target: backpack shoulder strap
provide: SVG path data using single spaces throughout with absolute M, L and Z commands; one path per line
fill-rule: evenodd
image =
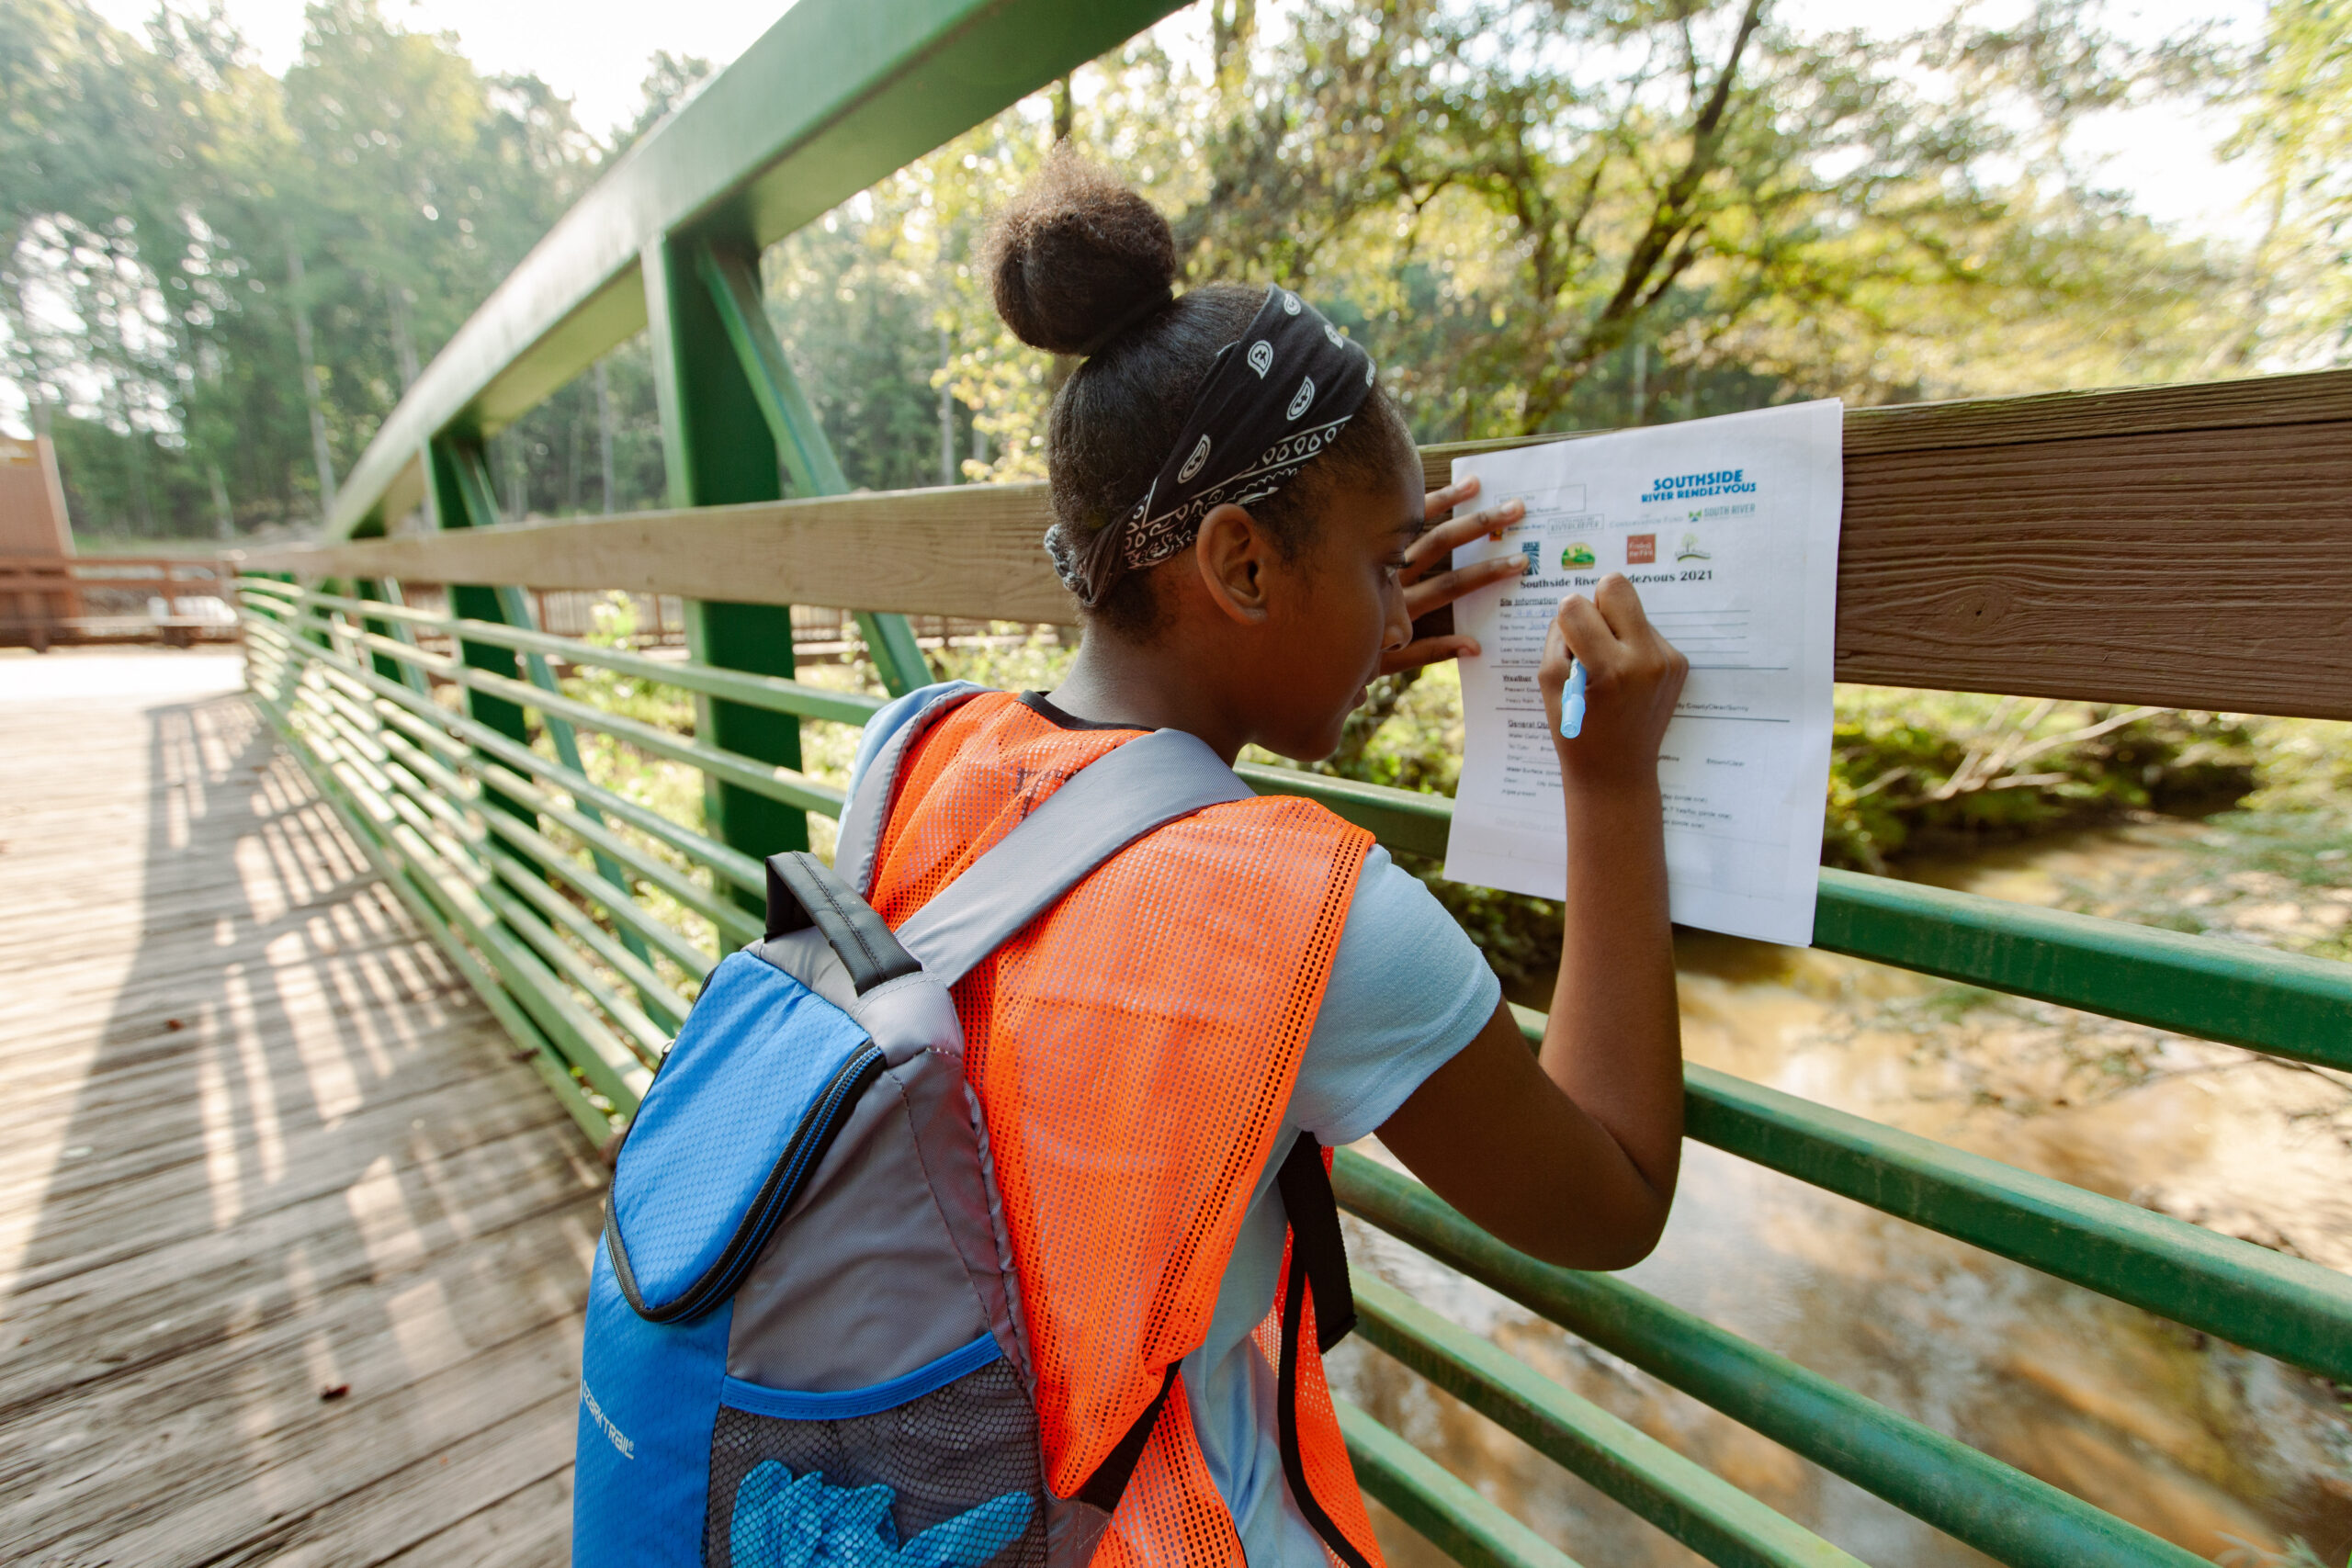
M 963 704 L 988 692 L 989 688 L 958 681 L 942 685 L 900 725 L 866 764 L 840 818 L 833 867 L 841 879 L 861 894 L 871 887 L 883 828 L 900 770 L 916 742 L 934 725 Z
M 1159 730 L 1121 745 L 1073 774 L 1004 838 L 898 928 L 897 938 L 942 986 L 952 985 L 1111 856 L 1160 827 L 1219 803 L 1252 798 L 1254 793 L 1201 739 L 1182 731 Z

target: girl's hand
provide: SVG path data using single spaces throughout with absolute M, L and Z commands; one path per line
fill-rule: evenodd
M 1407 566 L 1401 575 L 1409 616 L 1416 621 L 1478 589 L 1521 575 L 1528 564 L 1524 555 L 1514 555 L 1454 570 L 1449 565 L 1453 550 L 1484 535 L 1494 536 L 1524 514 L 1524 503 L 1514 500 L 1494 508 L 1478 511 L 1428 528 L 1406 550 Z M 1452 633 L 1416 639 L 1384 656 L 1380 673 L 1392 673 L 1482 651 L 1475 637 Z M 1474 477 L 1427 493 L 1424 516 L 1436 518 L 1476 495 L 1481 482 Z
M 1634 784 L 1655 791 L 1659 746 L 1690 667 L 1687 658 L 1664 639 L 1648 621 L 1636 590 L 1622 573 L 1612 573 L 1602 581 L 1590 600 L 1578 593 L 1564 600 L 1548 632 L 1539 679 L 1550 728 L 1567 788 Z M 1562 693 L 1569 676 L 1572 655 L 1587 671 L 1587 715 L 1578 739 L 1561 739 Z

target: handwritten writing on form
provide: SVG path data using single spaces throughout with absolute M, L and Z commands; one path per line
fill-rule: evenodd
M 1651 622 L 1690 660 L 1690 676 L 1663 741 L 1659 766 L 1672 917 L 1677 922 L 1794 945 L 1811 943 L 1831 730 L 1836 571 L 1842 493 L 1842 405 L 1826 400 L 1455 459 L 1453 478 L 1481 477 L 1481 507 L 1524 499 L 1524 520 L 1454 552 L 1456 566 L 1502 554 L 1527 554 L 1533 563 L 1524 577 L 1456 604 L 1457 629 L 1479 639 L 1484 654 L 1460 661 L 1467 733 L 1444 873 L 1452 879 L 1555 899 L 1565 893 L 1566 838 L 1559 771 L 1537 677 L 1546 634 L 1561 600 L 1622 570 L 1636 587 Z

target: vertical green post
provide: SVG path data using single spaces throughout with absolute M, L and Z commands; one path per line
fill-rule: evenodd
M 314 623 L 303 625 L 304 616 L 297 613 L 295 635 L 317 647 L 333 649 L 333 637 L 322 624 Z M 341 592 L 344 585 L 339 579 L 321 578 L 311 581 L 308 591 L 333 594 Z
M 500 518 L 480 447 L 469 446 L 451 454 L 456 484 L 467 526 L 496 526 Z M 469 617 L 526 630 L 539 629 L 522 588 L 512 584 L 468 590 L 481 596 L 485 610 Z M 543 712 L 541 720 L 560 763 L 582 775 L 587 772 L 571 722 L 562 717 Z M 551 694 L 561 689 L 545 655 L 532 652 L 508 658 L 536 687 Z M 635 892 L 635 885 L 626 868 L 602 849 L 591 849 L 591 858 L 599 874 L 617 886 Z M 650 961 L 650 951 L 634 929 L 620 923 L 616 933 L 626 949 L 640 960 Z M 605 818 L 593 804 L 579 800 L 575 808 L 591 821 L 602 824 Z M 658 1000 L 640 989 L 640 994 L 655 1010 L 666 1013 Z M 496 795 L 501 803 L 520 810 L 507 795 Z M 495 794 L 495 786 L 485 783 L 485 789 Z
M 696 275 L 695 238 L 671 235 L 646 247 L 641 262 L 670 504 L 680 508 L 779 499 L 783 493 L 777 446 L 754 389 L 731 345 L 718 304 Z M 794 673 L 791 613 L 787 606 L 689 600 L 685 613 L 690 657 L 709 665 L 786 677 Z M 725 783 L 706 779 L 707 821 L 714 838 L 756 858 L 808 846 L 806 813 Z M 698 732 L 717 746 L 797 771 L 801 764 L 797 717 L 698 695 Z M 759 901 L 736 890 L 746 908 Z
M 435 528 L 447 530 L 475 526 L 478 515 L 474 491 L 481 461 L 478 443 L 446 434 L 427 442 L 424 455 L 429 503 Z M 529 739 L 524 708 L 512 701 L 469 689 L 465 692 L 466 710 L 473 719 L 527 746 Z M 495 586 L 451 583 L 447 589 L 452 616 L 497 623 L 503 619 L 498 590 Z M 459 660 L 468 666 L 517 681 L 522 674 L 514 650 L 460 637 L 458 644 Z M 485 791 L 487 799 L 518 817 L 536 823 L 536 813 L 512 797 L 492 789 Z
M 768 426 L 797 494 L 813 496 L 848 493 L 850 485 L 771 325 L 763 305 L 756 256 L 743 251 L 704 244 L 696 246 L 695 263 L 748 385 Z M 887 688 L 896 697 L 933 680 L 904 615 L 856 610 L 855 619 Z
M 429 693 L 429 682 L 417 664 L 370 649 L 369 665 L 379 677 L 403 684 L 419 693 Z M 357 579 L 356 597 L 397 606 L 405 604 L 398 582 L 392 579 Z M 414 638 L 409 624 L 403 621 L 365 617 L 362 624 L 366 631 L 413 646 Z
M 370 650 L 367 657 L 368 665 L 379 678 L 393 681 L 401 680 L 401 661 L 387 654 Z M 384 595 L 383 583 L 378 579 L 363 578 L 354 581 L 354 596 L 365 600 L 382 602 Z M 362 618 L 362 630 L 375 635 L 390 637 L 396 623 L 371 617 Z
M 340 656 L 355 656 L 359 649 L 356 641 L 346 643 L 344 636 L 331 631 L 327 627 L 342 625 L 332 614 L 325 614 L 314 639 L 318 646 Z M 318 592 L 346 598 L 357 596 L 357 585 L 355 580 L 331 577 L 322 579 L 318 583 Z

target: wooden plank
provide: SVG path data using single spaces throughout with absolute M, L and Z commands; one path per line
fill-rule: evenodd
M 2213 384 L 1855 411 L 1847 417 L 1845 525 L 1839 575 L 1838 677 L 1846 681 L 2352 719 L 2352 370 Z M 1042 551 L 1046 488 L 1029 484 L 936 490 L 631 515 L 481 531 L 469 537 L 251 553 L 247 565 L 303 574 L 513 581 L 543 587 L 729 595 L 739 600 L 1068 623 L 1076 615 Z M 1432 483 L 1458 453 L 1522 442 L 1425 449 Z
M 579 1416 L 577 1379 L 567 1379 L 553 1397 L 436 1452 L 422 1452 L 397 1472 L 286 1524 L 277 1525 L 236 1552 L 217 1560 L 221 1565 L 266 1562 L 273 1568 L 339 1568 L 392 1561 L 476 1568 L 526 1562 L 560 1568 L 570 1561 L 571 1463 Z
M 68 512 L 52 439 L 45 434 L 27 439 L 0 435 L 0 547 L 54 558 L 70 554 L 74 547 Z
M 405 1086 L 380 1095 L 364 1088 L 357 1075 L 342 1075 L 330 1086 L 338 1100 L 324 1116 L 297 1118 L 294 1128 L 273 1128 L 262 1138 L 235 1113 L 232 1075 L 211 1072 L 198 1083 L 208 1103 L 194 1105 L 187 1077 L 160 1069 L 130 1084 L 118 1080 L 107 1095 L 77 1104 L 67 1092 L 48 1092 L 28 1110 L 53 1123 L 79 1111 L 92 1132 L 76 1132 L 70 1159 L 40 1162 L 0 1174 L 0 1211 L 20 1197 L 62 1213 L 85 1188 L 101 1191 L 112 1182 L 148 1179 L 174 1171 L 201 1186 L 204 1179 L 189 1174 L 198 1169 L 260 1169 L 292 1156 L 296 1144 L 336 1135 L 357 1119 L 347 1109 L 365 1099 L 361 1113 L 390 1132 L 397 1120 L 460 1108 L 473 1126 L 522 1128 L 535 1113 L 532 1097 L 511 1089 L 502 1068 L 515 1048 L 503 1034 L 470 1032 L 424 1037 L 420 1048 L 481 1058 L 482 1073 L 423 1089 Z M 0 1250 L 20 1234 L 17 1215 L 0 1213 Z
M 0 555 L 0 578 L 10 574 L 63 570 L 83 581 L 103 585 L 115 576 L 171 577 L 182 581 L 205 581 L 220 573 L 219 556 L 120 556 L 117 555 L 65 556 L 16 553 Z
M 39 1400 L 77 1391 L 175 1354 L 218 1330 L 227 1303 L 236 1322 L 260 1322 L 305 1308 L 318 1290 L 368 1279 L 388 1286 L 421 1262 L 472 1236 L 510 1224 L 593 1212 L 602 1172 L 585 1150 L 562 1150 L 554 1130 L 539 1130 L 496 1142 L 404 1183 L 372 1168 L 344 1188 L 290 1206 L 239 1216 L 227 1227 L 149 1248 L 102 1243 L 52 1268 L 28 1268 L 19 1279 L 0 1332 L 40 1343 L 43 1354 L 0 1364 L 0 1417 Z M 299 1277 L 288 1278 L 288 1262 L 300 1258 Z
M 587 1264 L 599 1229 L 604 1168 L 532 1071 L 384 889 L 238 696 L 17 700 L 0 667 L 0 1044 L 12 1089 L 0 1102 L 0 1562 L 365 1562 L 477 1539 L 515 1562 L 560 1562 L 569 1509 L 543 1507 L 565 1485 Z M 345 1382 L 348 1397 L 322 1403 L 320 1387 Z
M 355 1114 L 259 1133 L 248 1123 L 209 1133 L 185 1103 L 142 1118 L 120 1117 L 126 1130 L 43 1186 L 14 1181 L 0 1190 L 0 1207 L 36 1200 L 40 1228 L 58 1237 L 76 1238 L 74 1251 L 53 1241 L 40 1266 L 11 1281 L 19 1292 L 130 1256 L 152 1256 L 166 1245 L 211 1235 L 218 1227 L 222 1197 L 213 1190 L 213 1174 L 280 1168 L 285 1173 L 264 1190 L 234 1202 L 239 1220 L 249 1222 L 322 1196 L 343 1196 L 361 1173 L 413 1179 L 435 1166 L 446 1179 L 460 1161 L 514 1137 L 528 1135 L 536 1142 L 566 1122 L 566 1112 L 531 1077 L 489 1071 L 436 1083 L 425 1094 L 369 1096 Z M 0 1244 L 28 1236 L 33 1221 L 22 1206 L 0 1215 Z M 126 1213 L 140 1217 L 134 1233 L 119 1222 Z M 480 1052 L 494 1065 L 508 1052 Z M 329 1209 L 328 1224 L 345 1221 Z
M 205 972 L 191 954 L 141 965 L 114 987 L 86 970 L 61 976 L 44 1010 L 35 998 L 15 998 L 0 1011 L 0 1029 L 34 1027 L 44 1016 L 55 1021 L 62 1011 L 97 1001 L 112 1001 L 106 1070 L 137 1069 L 146 1050 L 171 1052 L 178 1029 L 198 1026 L 216 999 L 201 986 Z M 366 1021 L 382 1003 L 413 1004 L 425 1010 L 420 1018 L 402 1017 L 404 1027 L 437 1028 L 453 1015 L 435 1013 L 436 1008 L 468 1011 L 455 978 L 413 947 L 413 933 L 391 932 L 357 941 L 318 957 L 334 972 L 322 979 L 291 975 L 271 991 L 274 1007 L 320 1015 L 328 1026 Z M 43 953 L 44 942 L 10 942 L 8 931 L 0 929 L 0 944 L 28 962 L 68 956 Z M 21 1083 L 38 1083 L 54 1066 L 45 1061 L 28 1069 Z M 216 967 L 252 960 L 254 953 L 223 953 Z M 358 982 L 368 989 L 364 998 L 352 995 Z M 105 941 L 107 932 L 86 932 L 92 940 Z M 302 924 L 323 927 L 323 919 Z
M 2040 394 L 1849 411 L 1845 447 L 1848 457 L 1910 451 L 1947 451 L 1961 447 L 2013 446 L 2095 437 L 2231 429 L 2245 430 L 2352 421 L 2352 372 L 2335 370 L 2199 383 Z
M 2238 429 L 2078 437 L 2041 444 L 1871 456 L 1848 465 L 1848 506 L 1870 522 L 1846 531 L 1840 563 L 1837 672 L 1842 680 L 2334 718 L 2352 716 L 2352 422 Z
M 322 1292 L 304 1313 L 266 1323 L 244 1324 L 75 1395 L 25 1407 L 0 1427 L 0 1539 L 32 1545 L 42 1532 L 70 1530 L 74 1517 L 102 1510 L 115 1529 L 128 1529 L 252 1482 L 250 1470 L 222 1466 L 204 1438 L 231 1428 L 253 1456 L 299 1454 L 350 1416 L 431 1379 L 533 1338 L 552 1336 L 565 1342 L 584 1303 L 586 1263 L 594 1244 L 593 1215 L 567 1233 L 547 1225 L 514 1226 L 452 1248 L 390 1291 L 358 1280 Z M 334 1403 L 320 1399 L 321 1386 L 341 1384 L 353 1392 Z
M 2062 392 L 1847 409 L 1841 447 L 1849 468 L 1857 458 L 1903 452 L 1942 451 L 1963 447 L 2019 446 L 2106 435 L 2154 434 L 2177 431 L 2238 429 L 2352 422 L 2352 371 L 2335 370 L 2199 383 Z M 1445 481 L 1453 457 L 1605 433 L 1595 431 L 1434 446 L 1423 449 L 1425 471 L 1431 489 Z
M 959 487 L 642 513 L 369 541 L 337 547 L 248 552 L 252 570 L 296 571 L 310 577 L 363 574 L 405 581 L 514 582 L 538 589 L 614 588 L 698 598 L 1069 623 L 1076 608 L 1053 575 L 1041 542 L 1047 515 L 1044 484 Z
M 570 1531 L 572 1506 L 572 1470 L 568 1460 L 558 1471 L 384 1561 L 381 1568 L 445 1568 L 459 1562 L 473 1568 L 565 1568 L 571 1560 Z M 576 1410 L 567 1406 L 566 1420 L 576 1425 Z M 570 1453 L 568 1430 L 565 1452 Z
M 176 1032 L 204 1029 L 219 1004 L 185 987 L 173 989 L 165 979 L 141 974 L 126 990 L 125 1016 L 114 1020 L 103 1062 L 85 1066 L 70 1057 L 47 1058 L 28 1066 L 21 1077 L 10 1076 L 10 1093 L 26 1099 L 53 1093 L 97 1095 L 120 1091 L 135 1106 L 144 1092 L 138 1082 L 157 1073 L 185 1074 Z M 401 1019 L 400 1039 L 421 1045 L 447 1028 L 469 1029 L 480 1041 L 502 1040 L 501 1032 L 469 1017 L 462 1025 L 454 1020 L 470 1012 L 463 992 L 443 986 L 403 998 L 403 985 L 370 984 L 361 995 L 354 985 L 338 986 L 333 993 L 275 994 L 268 1004 L 299 1031 L 326 1034 L 346 1032 L 361 1039 L 386 1022 L 386 1008 L 406 998 L 419 1005 L 421 1016 Z M 347 955 L 345 960 L 362 978 L 378 974 L 378 961 L 410 960 L 414 953 L 388 940 L 380 950 Z M 38 1008 L 19 1007 L 0 1011 L 0 1032 L 37 1028 L 44 1020 Z M 49 1017 L 96 999 L 83 983 L 60 989 Z
M 377 1400 L 352 1399 L 302 1441 L 277 1450 L 266 1441 L 248 1447 L 225 1432 L 220 1445 L 232 1458 L 232 1483 L 184 1504 L 141 1510 L 129 1519 L 97 1497 L 73 1511 L 44 1516 L 44 1528 L 26 1538 L 32 1550 L 167 1568 L 268 1560 L 274 1542 L 310 1516 L 335 1506 L 422 1460 L 433 1465 L 433 1480 L 462 1495 L 463 1472 L 433 1463 L 435 1457 L 520 1416 L 542 1424 L 536 1441 L 544 1457 L 556 1409 L 576 1412 L 578 1369 L 577 1337 L 549 1333 L 522 1337 Z

